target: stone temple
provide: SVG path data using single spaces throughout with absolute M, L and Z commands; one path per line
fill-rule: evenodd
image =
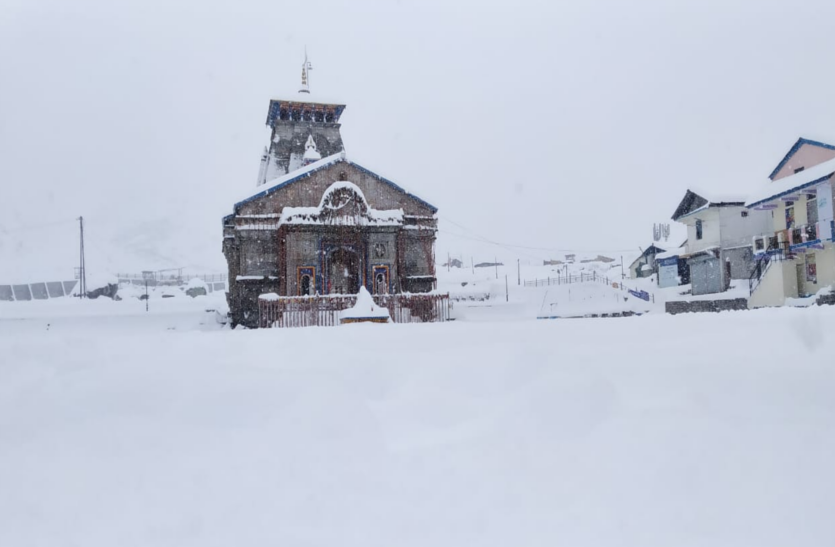
M 431 292 L 436 286 L 434 250 L 437 228 L 437 208 L 404 189 L 394 182 L 351 160 L 344 151 L 339 120 L 346 106 L 336 102 L 317 100 L 309 91 L 310 62 L 305 61 L 302 72 L 302 86 L 296 95 L 270 100 L 266 122 L 271 131 L 270 145 L 262 156 L 257 187 L 252 194 L 234 204 L 233 213 L 223 218 L 223 251 L 228 264 L 230 315 L 233 325 L 258 326 L 258 296 L 272 292 L 285 297 L 333 294 L 356 294 L 363 285 L 371 294 Z

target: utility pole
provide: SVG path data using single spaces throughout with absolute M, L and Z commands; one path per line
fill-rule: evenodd
M 471 257 L 471 267 L 472 273 L 474 276 L 474 260 L 472 256 Z
M 506 284 L 506 302 L 509 302 L 509 294 L 508 281 L 508 277 L 506 274 L 505 278 Z
M 145 294 L 146 308 L 146 312 L 150 311 L 149 310 L 149 304 L 148 299 L 149 301 L 148 288 L 148 281 L 149 280 L 145 279 Z
M 624 266 L 623 259 L 623 255 L 621 255 L 621 264 L 622 276 L 622 280 L 625 279 Z
M 79 298 L 85 298 L 87 293 L 86 280 L 85 249 L 84 251 L 84 232 L 83 215 L 78 218 L 79 221 L 80 235 L 79 282 Z
M 496 257 L 494 257 L 495 274 L 496 278 L 497 280 L 498 278 L 498 262 Z

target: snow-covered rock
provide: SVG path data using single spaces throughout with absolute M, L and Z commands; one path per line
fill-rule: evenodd
M 364 321 L 375 322 L 388 322 L 390 318 L 389 310 L 379 306 L 374 302 L 373 298 L 365 287 L 361 287 L 357 296 L 357 300 L 354 306 L 341 312 L 340 317 L 342 322 L 360 322 Z
M 185 293 L 190 297 L 204 296 L 208 294 L 208 286 L 202 279 L 198 278 L 191 278 L 188 283 Z

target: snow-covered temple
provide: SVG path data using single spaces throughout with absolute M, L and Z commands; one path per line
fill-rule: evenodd
M 230 315 L 234 324 L 257 326 L 258 297 L 267 292 L 287 297 L 320 294 L 355 294 L 364 286 L 371 294 L 429 292 L 435 287 L 434 243 L 437 229 L 436 208 L 387 179 L 348 159 L 342 143 L 339 120 L 345 106 L 336 102 L 314 100 L 309 88 L 309 62 L 303 65 L 301 88 L 295 97 L 270 100 L 266 125 L 271 128 L 271 142 L 262 157 L 256 190 L 235 204 L 232 214 L 223 218 L 223 251 L 228 262 Z

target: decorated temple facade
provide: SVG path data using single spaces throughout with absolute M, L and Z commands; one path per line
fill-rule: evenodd
M 272 143 L 262 164 L 256 191 L 235 204 L 232 213 L 223 219 L 223 251 L 227 260 L 229 275 L 228 298 L 232 323 L 254 327 L 258 325 L 257 313 L 259 296 L 270 292 L 286 298 L 314 295 L 356 294 L 362 286 L 373 294 L 430 292 L 436 287 L 434 248 L 437 229 L 437 208 L 407 191 L 394 182 L 350 160 L 343 150 L 338 121 L 344 105 L 304 102 L 307 96 L 306 61 L 302 89 L 294 100 L 274 100 L 270 102 L 267 125 L 273 128 Z

